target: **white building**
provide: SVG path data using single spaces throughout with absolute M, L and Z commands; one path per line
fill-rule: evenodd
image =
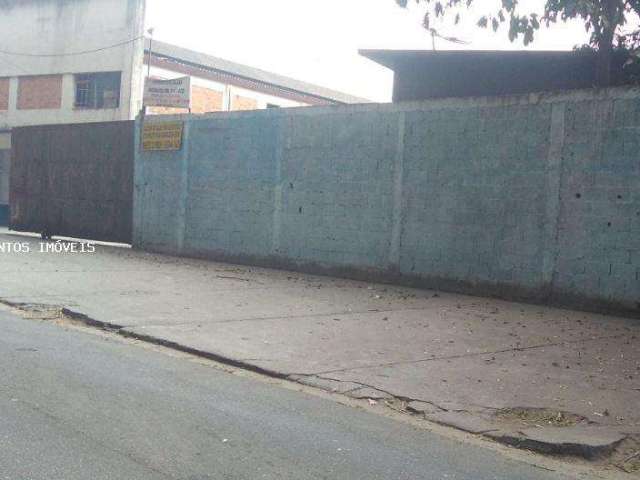
M 192 83 L 192 113 L 202 113 L 217 111 L 241 110 L 280 107 L 358 103 L 368 102 L 367 100 L 276 74 L 165 43 L 147 39 L 145 45 L 144 64 L 151 63 L 150 77 L 168 79 L 190 75 Z M 166 109 L 150 108 L 151 113 L 163 113 Z
M 133 118 L 138 110 L 143 79 L 143 50 L 144 0 L 13 0 L 0 3 L 0 128 L 38 124 L 120 120 Z
M 149 60 L 153 77 L 168 79 L 188 75 L 192 77 L 192 113 L 202 113 L 216 111 L 365 102 L 366 100 L 164 43 L 154 41 L 150 52 L 148 39 L 144 40 L 145 0 L 2 0 L 0 4 L 0 219 L 8 203 L 8 185 L 10 133 L 12 127 L 43 124 L 93 122 L 134 119 L 142 107 L 143 86 Z M 169 113 L 171 109 L 151 108 L 149 113 Z

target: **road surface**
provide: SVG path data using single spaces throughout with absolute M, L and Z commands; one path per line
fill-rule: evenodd
M 344 406 L 332 401 L 228 373 L 214 367 L 122 341 L 48 323 L 26 320 L 0 310 L 0 480 L 35 480 L 178 479 L 182 480 L 291 479 L 407 480 L 426 479 L 490 480 L 556 480 L 569 478 L 501 456 L 495 451 L 449 439 L 376 414 Z

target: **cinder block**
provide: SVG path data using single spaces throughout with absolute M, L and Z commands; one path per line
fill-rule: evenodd
M 473 106 L 406 112 L 401 190 L 395 183 L 400 113 L 378 107 L 369 111 L 295 115 L 267 118 L 249 115 L 232 119 L 202 119 L 191 132 L 185 243 L 201 251 L 221 249 L 230 254 L 282 255 L 299 260 L 383 270 L 388 267 L 393 227 L 400 228 L 400 270 L 409 274 L 536 289 L 543 283 L 542 258 L 556 259 L 556 287 L 594 298 L 627 299 L 636 288 L 640 246 L 640 190 L 637 178 L 637 142 L 629 125 L 640 125 L 640 102 L 635 99 L 614 100 L 612 126 L 601 138 L 596 133 L 602 122 L 596 115 L 605 110 L 594 101 L 568 102 L 565 108 L 565 130 L 559 167 L 549 168 L 551 104 L 488 108 Z M 175 218 L 167 219 L 167 211 L 176 211 L 181 195 L 181 152 L 148 155 L 137 152 L 137 162 L 145 163 L 135 184 L 148 186 L 135 192 L 146 213 L 143 241 L 178 245 Z M 558 192 L 558 175 L 563 179 Z

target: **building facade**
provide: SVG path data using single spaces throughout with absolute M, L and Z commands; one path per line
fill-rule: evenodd
M 144 39 L 145 0 L 0 0 L 0 221 L 5 213 L 8 202 L 9 151 L 11 142 L 10 128 L 29 125 L 133 120 L 141 110 L 145 76 L 169 79 L 187 75 L 192 77 L 192 113 L 313 105 L 325 105 L 362 102 L 366 100 L 164 43 Z M 174 113 L 179 110 L 150 107 L 149 114 Z
M 23 0 L 0 2 L 0 128 L 39 124 L 103 121 L 132 119 L 139 108 L 143 77 L 143 48 L 144 2 L 140 0 Z
M 142 35 L 144 22 L 144 0 L 139 0 L 14 0 L 0 2 L 0 117 L 0 223 L 6 219 L 8 208 L 11 128 L 25 125 L 123 120 L 133 118 L 139 106 L 142 83 L 144 39 Z
M 0 3 L 0 130 L 26 125 L 89 122 L 133 119 L 141 109 L 144 81 L 148 73 L 147 64 L 151 62 L 151 75 L 158 78 L 171 78 L 187 75 L 193 77 L 193 113 L 214 111 L 366 102 L 363 99 L 161 42 L 143 39 L 145 0 L 8 0 Z M 151 109 L 152 113 L 162 113 L 161 109 Z

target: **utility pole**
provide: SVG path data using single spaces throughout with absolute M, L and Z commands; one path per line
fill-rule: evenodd
M 153 39 L 154 28 L 153 27 L 146 30 L 149 35 L 149 43 L 148 58 L 147 60 L 148 64 L 147 73 L 147 77 L 145 83 L 144 91 L 146 92 L 146 84 L 150 79 L 150 75 L 152 55 Z M 143 95 L 142 116 L 144 117 L 147 112 L 147 108 L 144 104 L 144 92 Z M 144 48 L 143 51 L 144 53 Z
M 154 28 L 150 28 L 146 31 L 149 35 L 149 42 L 148 61 L 148 65 L 147 78 L 150 78 L 150 74 L 151 64 L 152 54 L 153 38 Z

